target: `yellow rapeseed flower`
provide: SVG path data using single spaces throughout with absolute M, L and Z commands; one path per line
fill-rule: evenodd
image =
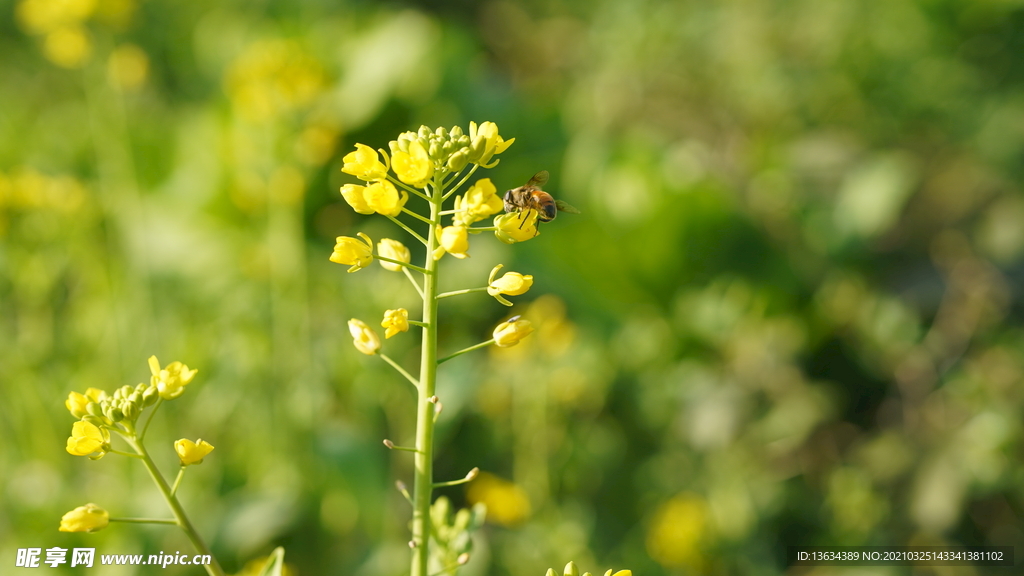
M 108 59 L 107 66 L 108 80 L 115 86 L 122 90 L 130 91 L 139 88 L 145 82 L 149 69 L 149 59 L 145 52 L 135 44 L 123 44 L 112 51 Z
M 61 520 L 59 531 L 66 532 L 94 532 L 105 528 L 109 523 L 109 513 L 92 502 L 83 506 L 78 507 L 64 514 Z
M 156 387 L 161 398 L 168 400 L 176 398 L 183 393 L 186 385 L 191 382 L 198 370 L 189 370 L 188 366 L 178 361 L 172 362 L 162 369 L 156 356 L 152 356 L 147 360 L 151 371 L 151 384 Z
M 399 308 L 398 310 L 386 310 L 381 326 L 386 328 L 385 337 L 388 339 L 400 332 L 405 332 L 409 330 L 408 311 L 403 308 Z
M 104 447 L 109 443 L 109 432 L 87 421 L 78 421 L 73 424 L 72 435 L 67 439 L 66 449 L 68 453 L 78 456 L 88 456 L 95 453 L 100 452 L 100 458 L 106 451 Z
M 403 244 L 396 240 L 385 238 L 380 241 L 377 246 L 377 250 L 379 256 L 406 263 L 409 263 L 411 259 L 411 254 L 408 248 Z M 379 259 L 381 266 L 390 271 L 400 272 L 402 268 L 401 265 Z
M 184 438 L 175 441 L 174 445 L 175 451 L 179 457 L 182 465 L 200 464 L 207 455 L 214 450 L 214 446 L 203 440 L 198 438 L 196 442 Z
M 481 503 L 485 504 L 487 509 L 486 520 L 510 527 L 522 523 L 531 514 L 531 507 L 529 499 L 524 489 L 518 485 L 483 471 L 469 486 L 467 492 L 467 499 L 471 504 Z
M 439 246 L 434 250 L 433 257 L 437 261 L 447 252 L 460 259 L 468 257 L 469 242 L 468 241 L 468 231 L 466 227 L 456 225 L 442 228 L 439 225 L 437 230 Z
M 505 213 L 495 217 L 494 224 L 496 228 L 495 235 L 499 240 L 507 244 L 513 244 L 531 239 L 539 235 L 537 224 L 538 211 L 531 209 L 518 212 Z
M 330 257 L 330 261 L 341 264 L 350 265 L 348 272 L 353 272 L 368 266 L 373 260 L 373 244 L 371 239 L 365 234 L 360 232 L 356 234 L 360 239 L 349 237 L 337 237 L 333 253 Z
M 17 18 L 21 24 L 28 32 L 38 34 L 51 32 L 64 26 L 80 24 L 91 16 L 97 8 L 97 0 L 22 0 L 18 5 L 16 11 Z
M 503 201 L 496 193 L 496 188 L 490 179 L 483 179 L 478 181 L 467 191 L 465 196 L 457 196 L 454 207 L 456 211 L 455 218 L 456 223 L 467 226 L 477 221 L 482 220 L 501 211 L 503 207 Z
M 59 28 L 47 34 L 44 41 L 43 52 L 50 61 L 64 68 L 78 68 L 84 65 L 92 51 L 92 43 L 85 29 L 77 24 Z
M 65 404 L 72 416 L 80 418 L 87 414 L 87 407 L 89 403 L 97 403 L 106 398 L 106 393 L 105 391 L 90 387 L 83 395 L 75 391 L 70 392 Z
M 365 192 L 366 187 L 361 185 L 351 184 L 345 184 L 340 189 L 341 194 L 346 201 L 357 213 L 364 214 L 372 214 L 375 210 L 367 204 Z
M 493 337 L 497 346 L 502 347 L 510 347 L 516 345 L 521 340 L 533 332 L 534 329 L 531 323 L 517 315 L 498 325 L 493 332 Z
M 434 175 L 434 163 L 427 152 L 418 140 L 412 140 L 409 145 L 407 153 L 399 149 L 393 151 L 392 166 L 399 179 L 403 182 L 418 188 L 424 188 Z
M 515 138 L 506 141 L 499 135 L 497 124 L 487 121 L 477 126 L 475 122 L 470 122 L 471 155 L 469 160 L 485 168 L 495 154 L 502 153 L 514 142 Z
M 400 215 L 403 208 L 408 199 L 408 194 L 404 191 L 399 192 L 391 182 L 383 180 L 371 184 L 365 188 L 364 194 L 367 205 L 378 213 L 386 216 L 390 216 L 394 217 Z
M 697 495 L 684 493 L 676 496 L 664 503 L 657 509 L 647 530 L 646 545 L 647 551 L 654 560 L 667 567 L 689 567 L 699 572 L 703 561 L 701 544 L 706 532 L 708 511 L 704 500 Z
M 378 152 L 366 145 L 356 143 L 356 151 L 351 152 L 343 157 L 344 165 L 341 170 L 346 173 L 353 175 L 365 181 L 372 181 L 385 179 L 387 171 L 386 165 L 380 162 Z
M 381 343 L 378 336 L 370 327 L 360 320 L 354 318 L 349 320 L 348 324 L 350 332 L 353 338 L 353 343 L 357 350 L 364 354 L 371 355 L 377 354 L 381 347 Z
M 488 280 L 489 284 L 487 288 L 488 294 L 494 297 L 501 303 L 507 306 L 512 306 L 512 303 L 506 299 L 501 295 L 520 295 L 526 293 L 532 285 L 533 281 L 532 275 L 523 275 L 517 272 L 507 272 L 500 278 L 495 278 L 498 272 L 503 266 L 500 264 L 495 266 L 490 275 Z

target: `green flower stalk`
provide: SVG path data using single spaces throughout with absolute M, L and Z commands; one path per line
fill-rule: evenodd
M 386 439 L 385 447 L 413 453 L 415 477 L 411 495 L 401 481 L 398 488 L 414 507 L 411 528 L 411 575 L 452 574 L 469 560 L 469 532 L 482 522 L 482 510 L 460 513 L 455 524 L 447 524 L 448 513 L 435 506 L 432 513 L 433 489 L 469 482 L 479 474 L 475 468 L 462 479 L 435 483 L 433 476 L 434 426 L 441 407 L 437 394 L 437 368 L 440 363 L 467 352 L 492 345 L 511 346 L 533 331 L 528 322 L 515 317 L 499 325 L 490 339 L 441 358 L 438 354 L 438 301 L 442 298 L 485 291 L 504 305 L 513 305 L 504 297 L 520 295 L 528 290 L 534 278 L 513 272 L 496 279 L 497 267 L 483 286 L 439 294 L 439 261 L 447 254 L 459 259 L 470 257 L 470 235 L 492 230 L 500 241 L 510 243 L 536 238 L 537 211 L 516 212 L 514 224 L 507 218 L 490 227 L 472 226 L 499 213 L 505 207 L 490 179 L 481 179 L 452 201 L 454 207 L 446 210 L 444 205 L 480 167 L 493 168 L 500 161 L 494 157 L 507 149 L 515 140 L 503 140 L 493 122 L 471 123 L 468 132 L 458 127 L 403 133 L 389 144 L 390 153 L 361 144 L 344 157 L 342 171 L 363 180 L 367 185 L 347 184 L 340 189 L 344 200 L 359 214 L 383 214 L 426 248 L 422 267 L 410 263 L 410 251 L 399 241 L 384 238 L 375 248 L 372 239 L 360 232 L 354 237 L 339 237 L 329 260 L 349 267 L 349 273 L 365 268 L 376 259 L 389 271 L 402 270 L 422 300 L 421 319 L 410 319 L 410 311 L 401 308 L 384 311 L 382 325 L 387 340 L 415 326 L 423 330 L 418 378 L 382 352 L 382 340 L 368 324 L 355 318 L 348 322 L 355 348 L 364 354 L 380 357 L 414 385 L 417 392 L 416 441 L 413 447 L 398 446 Z M 427 201 L 428 211 L 422 215 L 404 207 L 412 195 Z M 447 501 L 438 500 L 438 505 L 447 510 Z M 447 216 L 452 222 L 446 226 L 441 219 Z
M 186 514 L 175 493 L 188 466 L 199 464 L 214 448 L 209 442 L 180 439 L 174 443 L 174 449 L 181 462 L 181 467 L 172 488 L 156 467 L 144 444 L 146 432 L 155 412 L 164 401 L 179 398 L 198 372 L 177 361 L 162 367 L 156 357 L 150 357 L 149 362 L 151 376 L 149 384 L 140 384 L 135 387 L 123 386 L 111 393 L 90 387 L 85 393 L 71 392 L 65 403 L 70 413 L 81 420 L 74 423 L 66 448 L 68 453 L 97 460 L 110 453 L 141 460 L 167 504 L 173 517 L 169 519 L 149 518 L 114 518 L 104 509 L 92 503 L 74 509 L 62 517 L 59 531 L 74 532 L 93 532 L 106 528 L 111 522 L 177 525 L 186 535 L 198 554 L 211 557 L 212 562 L 205 567 L 209 576 L 224 576 L 224 572 Z M 112 434 L 121 437 L 133 452 L 118 451 L 111 444 Z M 140 427 L 140 419 L 148 407 L 149 413 Z

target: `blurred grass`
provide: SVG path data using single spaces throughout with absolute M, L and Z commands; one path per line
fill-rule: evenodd
M 531 505 L 492 519 L 465 574 L 536 574 L 574 558 L 585 569 L 625 565 L 640 574 L 782 574 L 786 544 L 1022 544 L 1021 390 L 1024 118 L 1023 7 L 1011 0 L 870 2 L 573 2 L 196 4 L 118 0 L 22 0 L 0 6 L 0 414 L 0 558 L 9 563 L 19 547 L 94 546 L 103 554 L 181 550 L 185 539 L 170 530 L 113 528 L 87 536 L 55 532 L 61 513 L 91 500 L 119 515 L 161 514 L 143 471 L 112 456 L 96 463 L 70 457 L 61 449 L 72 422 L 61 404 L 69 391 L 141 382 L 151 353 L 201 369 L 187 396 L 165 407 L 150 435 L 158 463 L 171 471 L 175 438 L 203 436 L 218 450 L 187 478 L 181 496 L 229 570 L 282 544 L 300 574 L 399 574 L 404 569 L 407 509 L 391 483 L 410 476 L 409 459 L 381 450 L 379 438 L 410 439 L 412 396 L 400 378 L 351 350 L 344 322 L 413 302 L 403 280 L 375 268 L 352 276 L 326 261 L 335 236 L 362 230 L 374 238 L 397 234 L 391 225 L 354 214 L 338 196 L 340 159 L 356 141 L 379 147 L 408 128 L 494 120 L 515 143 L 489 175 L 501 190 L 517 186 L 541 168 L 552 171 L 551 192 L 583 210 L 546 225 L 538 239 L 513 248 L 475 237 L 470 260 L 445 268 L 452 289 L 479 283 L 495 261 L 535 277 L 536 285 L 516 308 L 552 322 L 527 346 L 444 365 L 438 476 L 455 478 L 479 464 L 500 492 L 510 481 Z M 446 305 L 445 347 L 474 343 L 507 311 L 484 296 Z M 412 342 L 396 338 L 393 357 L 415 363 Z M 442 492 L 463 505 L 468 492 L 452 487 Z

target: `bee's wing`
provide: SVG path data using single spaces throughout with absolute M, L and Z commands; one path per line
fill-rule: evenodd
M 581 212 L 577 209 L 569 204 L 561 200 L 556 200 L 555 204 L 557 208 L 560 212 L 565 212 L 573 214 L 580 214 Z
M 549 179 L 549 172 L 545 170 L 534 175 L 529 181 L 526 186 L 531 187 L 541 187 L 546 184 Z

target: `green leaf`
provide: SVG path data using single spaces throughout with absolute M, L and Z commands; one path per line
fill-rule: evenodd
M 277 547 L 269 556 L 258 576 L 282 576 L 284 572 L 284 556 L 285 552 L 283 547 Z

